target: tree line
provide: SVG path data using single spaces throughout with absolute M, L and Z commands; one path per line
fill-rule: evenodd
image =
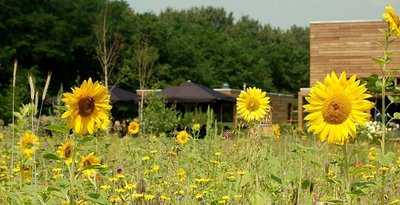
M 212 87 L 221 87 L 223 83 L 228 83 L 231 88 L 242 88 L 243 84 L 259 87 L 268 91 L 293 93 L 308 84 L 309 50 L 309 28 L 294 26 L 287 29 L 282 29 L 261 23 L 247 16 L 235 19 L 232 14 L 222 8 L 208 7 L 197 7 L 185 10 L 167 9 L 158 14 L 146 12 L 140 14 L 125 1 L 91 0 L 0 0 L 0 73 L 0 119 L 10 119 L 12 70 L 13 59 L 18 59 L 16 102 L 20 104 L 27 101 L 29 90 L 26 76 L 29 73 L 36 76 L 36 84 L 42 84 L 48 72 L 52 72 L 52 81 L 49 91 L 50 95 L 56 95 L 59 90 L 66 90 L 89 77 L 99 80 L 105 81 L 104 64 L 107 68 L 108 85 L 115 85 L 133 91 L 140 87 L 159 88 L 180 83 L 189 80 Z M 145 83 L 141 82 L 143 72 L 143 61 L 147 67 Z

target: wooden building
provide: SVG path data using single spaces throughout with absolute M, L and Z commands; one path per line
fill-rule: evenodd
M 296 117 L 294 112 L 297 108 L 297 101 L 295 95 L 290 94 L 274 93 L 268 93 L 269 98 L 270 96 L 271 114 L 271 119 L 272 123 L 291 123 L 295 121 Z
M 345 71 L 349 74 L 355 74 L 360 78 L 365 78 L 373 74 L 381 74 L 380 68 L 372 59 L 383 55 L 383 46 L 381 45 L 384 39 L 384 34 L 382 30 L 386 29 L 387 24 L 380 20 L 370 20 L 368 21 L 336 21 L 310 22 L 310 87 L 318 81 L 322 81 L 327 74 L 334 70 L 338 73 Z M 298 120 L 299 128 L 303 128 L 303 111 L 302 106 L 304 101 L 304 97 L 308 94 L 309 88 L 302 88 L 298 94 Z M 391 66 L 398 67 L 400 64 L 400 41 L 395 41 L 389 49 L 394 52 Z

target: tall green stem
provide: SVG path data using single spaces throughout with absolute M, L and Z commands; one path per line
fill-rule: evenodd
M 386 30 L 385 35 L 384 44 L 383 63 L 381 67 L 382 67 L 382 77 L 381 100 L 382 105 L 381 110 L 382 110 L 381 115 L 381 119 L 383 128 L 381 138 L 381 150 L 384 155 L 385 151 L 385 145 L 386 125 L 386 84 L 387 78 L 386 73 L 387 65 L 389 58 L 388 54 L 389 44 L 390 32 Z
M 350 191 L 350 185 L 349 170 L 349 166 L 348 151 L 347 144 L 346 144 L 342 146 L 343 153 L 344 175 L 345 179 L 344 185 L 345 195 L 347 204 L 351 204 Z

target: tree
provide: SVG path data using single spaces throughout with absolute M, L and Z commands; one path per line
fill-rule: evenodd
M 309 29 L 295 26 L 285 30 L 261 23 L 249 17 L 243 17 L 235 20 L 232 13 L 226 12 L 223 8 L 205 7 L 197 7 L 183 10 L 167 9 L 158 14 L 136 12 L 123 0 L 0 0 L 1 11 L 0 16 L 0 102 L 7 105 L 10 79 L 12 75 L 12 59 L 18 59 L 20 73 L 30 72 L 44 77 L 48 71 L 52 71 L 52 83 L 49 89 L 49 95 L 55 95 L 62 84 L 67 89 L 90 77 L 94 79 L 103 79 L 107 85 L 112 83 L 124 88 L 134 90 L 138 88 L 162 88 L 169 85 L 176 85 L 189 80 L 212 87 L 218 87 L 227 82 L 231 88 L 242 88 L 243 84 L 259 87 L 268 91 L 289 92 L 297 92 L 299 88 L 308 85 L 309 51 Z M 27 102 L 26 92 L 21 91 L 17 102 Z M 0 111 L 0 118 L 9 118 L 10 115 Z M 143 72 L 143 68 L 152 72 Z
M 110 74 L 111 76 L 113 66 L 115 66 L 116 61 L 119 56 L 119 52 L 122 44 L 122 36 L 117 34 L 113 33 L 107 21 L 109 9 L 109 4 L 107 0 L 105 4 L 104 10 L 102 16 L 101 23 L 95 27 L 96 36 L 97 42 L 96 52 L 98 60 L 99 61 L 103 72 L 105 85 L 108 89 L 108 81 Z
M 140 119 L 142 122 L 143 116 L 144 93 L 144 89 L 146 89 L 150 78 L 153 72 L 153 68 L 155 63 L 159 57 L 157 49 L 148 45 L 147 41 L 142 41 L 138 46 L 136 50 L 135 55 L 136 68 L 138 73 L 140 90 L 142 91 L 141 95 L 140 108 Z

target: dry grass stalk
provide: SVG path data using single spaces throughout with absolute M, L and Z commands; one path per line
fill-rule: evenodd
M 41 115 L 44 103 L 44 101 L 46 97 L 50 83 L 52 74 L 52 72 L 48 72 L 45 84 L 44 89 L 42 94 L 41 103 L 38 116 L 36 131 L 38 131 L 40 124 Z M 35 107 L 37 108 L 38 106 L 38 102 Z
M 28 80 L 30 88 L 31 100 L 32 104 L 34 102 L 35 94 L 35 89 L 33 77 L 30 73 L 28 76 Z
M 16 78 L 18 63 L 17 59 L 14 60 L 13 75 L 13 79 L 12 96 L 12 113 L 14 113 L 15 113 L 15 92 L 16 82 Z M 12 146 L 14 146 L 15 142 L 15 115 L 13 114 L 12 117 Z M 14 168 L 14 149 L 11 149 L 11 159 L 10 176 L 13 174 L 12 171 Z M 13 178 L 13 182 L 15 183 L 15 178 Z
M 43 102 L 45 99 L 49 86 L 51 80 L 52 72 L 49 72 L 47 76 L 47 77 L 44 89 L 42 95 L 42 105 L 43 103 Z
M 37 90 L 35 94 L 35 99 L 34 103 L 33 107 L 34 105 L 33 111 L 34 115 L 36 115 L 38 110 L 39 95 L 39 93 Z
M 18 61 L 16 60 L 14 61 L 13 76 L 13 87 L 17 86 L 16 85 L 16 75 L 17 71 Z

